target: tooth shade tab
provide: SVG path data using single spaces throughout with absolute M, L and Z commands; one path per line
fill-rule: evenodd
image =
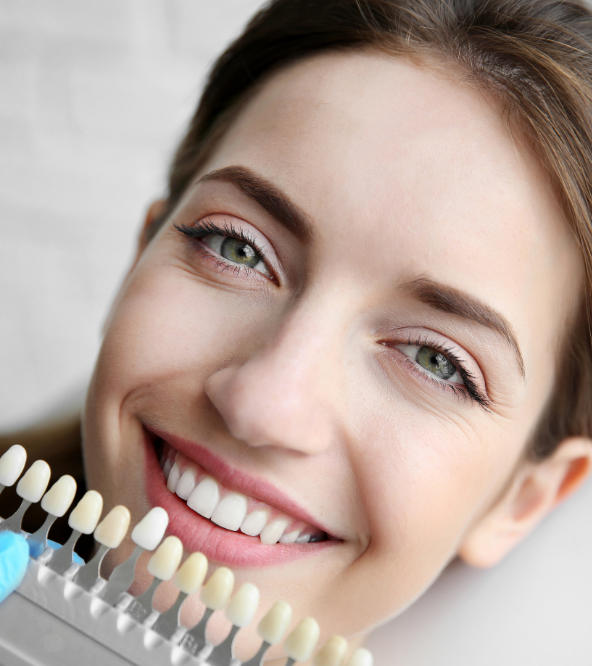
M 176 485 L 175 491 L 178 497 L 184 500 L 187 500 L 195 487 L 195 475 L 194 470 L 188 469 L 184 471 Z
M 131 518 L 130 511 L 124 505 L 118 505 L 113 508 L 108 513 L 98 525 L 94 533 L 94 539 L 99 543 L 109 548 L 117 548 L 122 542 L 129 527 Z
M 236 531 L 239 529 L 246 515 L 247 509 L 247 500 L 244 495 L 237 493 L 229 493 L 218 503 L 212 514 L 211 521 L 220 526 L 226 529 Z
M 90 534 L 95 530 L 101 514 L 103 505 L 103 498 L 96 490 L 89 490 L 84 495 L 69 515 L 68 524 L 72 529 L 84 534 Z
M 187 500 L 187 505 L 192 509 L 204 517 L 209 519 L 212 515 L 220 499 L 220 492 L 219 487 L 216 481 L 210 477 L 205 477 L 197 485 Z
M 243 627 L 250 623 L 258 607 L 260 595 L 258 588 L 254 584 L 246 582 L 242 585 L 234 595 L 225 611 L 227 617 L 234 626 Z
M 280 518 L 272 521 L 264 528 L 260 535 L 261 542 L 268 545 L 277 543 L 290 522 L 288 519 Z
M 174 536 L 168 536 L 162 542 L 150 558 L 147 566 L 149 573 L 159 580 L 164 581 L 170 580 L 173 576 L 179 565 L 183 554 L 183 548 L 182 543 L 178 537 Z
M 234 585 L 234 575 L 232 571 L 226 567 L 218 567 L 214 572 L 201 590 L 200 597 L 203 603 L 210 609 L 217 610 L 224 608 L 228 602 Z
M 9 487 L 13 485 L 21 474 L 24 468 L 26 462 L 27 456 L 26 450 L 20 444 L 14 444 L 1 455 L 0 460 L 0 486 Z
M 77 485 L 75 479 L 70 475 L 63 475 L 58 479 L 44 495 L 41 501 L 41 506 L 44 511 L 56 517 L 62 517 L 66 512 L 70 506 L 75 496 Z
M 31 503 L 36 503 L 40 500 L 48 485 L 51 472 L 48 463 L 43 460 L 36 460 L 29 468 L 22 478 L 18 482 L 16 489 L 17 494 L 25 500 Z
M 346 665 L 347 666 L 373 666 L 374 660 L 371 652 L 365 648 L 358 648 L 352 655 Z
M 288 629 L 292 616 L 292 609 L 290 605 L 283 601 L 277 601 L 272 607 L 264 616 L 259 623 L 257 630 L 262 639 L 271 645 L 277 644 L 282 638 Z
M 348 646 L 347 641 L 342 637 L 337 635 L 330 638 L 316 654 L 313 661 L 314 666 L 341 666 L 346 654 Z
M 288 636 L 284 643 L 284 648 L 287 655 L 296 661 L 307 661 L 310 657 L 318 640 L 320 633 L 320 629 L 318 624 L 314 618 L 309 617 L 303 619 Z
M 205 578 L 207 572 L 208 564 L 207 558 L 200 552 L 194 552 L 188 557 L 178 570 L 175 576 L 175 582 L 178 588 L 187 595 L 194 593 L 202 584 Z
M 244 533 L 250 536 L 258 536 L 264 528 L 267 523 L 270 512 L 264 509 L 259 509 L 248 514 L 240 526 L 240 530 Z
M 168 515 L 164 508 L 160 507 L 153 507 L 136 525 L 132 531 L 131 538 L 137 545 L 146 550 L 151 551 L 155 549 L 163 538 L 166 529 L 168 525 Z

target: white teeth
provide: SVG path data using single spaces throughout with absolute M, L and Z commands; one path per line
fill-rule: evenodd
M 241 525 L 246 515 L 247 509 L 247 500 L 245 496 L 238 493 L 229 493 L 218 503 L 211 517 L 211 521 L 220 526 L 230 530 L 237 531 Z
M 173 461 L 169 458 L 168 457 L 163 466 L 163 471 L 164 475 L 168 480 L 168 476 L 173 465 Z
M 284 531 L 287 527 L 290 521 L 286 519 L 281 518 L 272 521 L 264 528 L 260 535 L 261 542 L 268 545 L 274 544 L 278 542 Z
M 308 543 L 311 534 L 302 534 L 303 526 L 284 533 L 293 520 L 284 516 L 277 516 L 270 522 L 270 511 L 264 508 L 256 509 L 247 514 L 248 508 L 248 498 L 239 492 L 226 492 L 222 497 L 220 487 L 216 480 L 208 476 L 204 476 L 196 483 L 197 470 L 189 465 L 182 471 L 178 463 L 168 457 L 164 463 L 163 470 L 169 491 L 186 501 L 189 508 L 223 528 L 233 531 L 240 531 L 249 536 L 260 537 L 262 544 L 271 545 L 279 542 L 284 544 L 299 543 Z
M 180 469 L 176 463 L 174 463 L 168 475 L 167 486 L 168 490 L 174 493 L 180 476 Z
M 296 542 L 296 541 L 300 534 L 300 530 L 295 530 L 288 533 L 282 535 L 280 539 L 280 543 L 288 544 Z
M 242 532 L 250 536 L 258 536 L 265 526 L 268 520 L 269 514 L 268 510 L 255 510 L 248 515 L 243 521 L 240 528 Z
M 210 477 L 205 477 L 195 488 L 187 500 L 188 506 L 201 515 L 207 518 L 211 517 L 219 501 L 220 495 L 219 488 L 217 482 Z
M 195 487 L 195 472 L 191 469 L 186 469 L 181 476 L 176 486 L 175 493 L 182 499 L 187 500 L 191 494 Z

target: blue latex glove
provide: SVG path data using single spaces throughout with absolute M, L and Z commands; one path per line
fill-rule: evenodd
M 32 555 L 38 556 L 44 549 L 35 544 L 28 542 L 23 535 L 8 531 L 0 532 L 0 603 L 18 587 L 24 577 L 29 560 L 30 548 Z M 47 544 L 54 549 L 60 548 L 61 544 L 48 539 Z M 83 565 L 84 561 L 74 552 L 73 559 L 75 564 Z
M 0 603 L 12 592 L 18 587 L 24 577 L 29 560 L 29 547 L 27 541 L 21 534 L 17 534 L 9 531 L 0 532 Z

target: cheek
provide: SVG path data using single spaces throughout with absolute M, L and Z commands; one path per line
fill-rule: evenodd
M 207 370 L 208 365 L 216 366 L 218 359 L 224 359 L 234 346 L 233 339 L 237 331 L 248 334 L 250 328 L 256 326 L 259 316 L 246 301 L 237 295 L 212 288 L 197 282 L 195 278 L 173 268 L 153 271 L 145 270 L 132 280 L 119 302 L 104 340 L 97 366 L 98 379 L 113 393 L 113 399 L 120 400 L 122 395 L 142 385 L 193 369 Z

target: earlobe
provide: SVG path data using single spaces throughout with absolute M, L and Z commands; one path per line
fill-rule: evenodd
M 524 462 L 515 473 L 511 483 L 495 503 L 467 532 L 458 551 L 459 557 L 471 566 L 490 567 L 497 563 L 519 543 L 553 508 L 577 489 L 589 474 L 592 467 L 592 440 L 584 437 L 573 437 L 565 440 L 559 445 L 552 455 L 540 462 Z

